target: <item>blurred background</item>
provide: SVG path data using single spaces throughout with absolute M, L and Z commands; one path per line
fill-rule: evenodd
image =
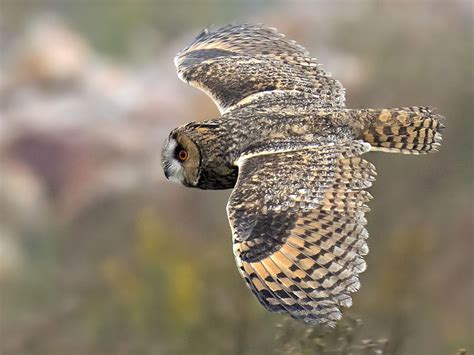
M 0 74 L 0 354 L 315 354 L 373 353 L 380 349 L 386 354 L 455 354 L 462 348 L 473 351 L 473 109 L 473 1 L 267 1 L 51 0 L 2 0 L 0 4 L 1 61 Z M 231 22 L 261 22 L 276 28 L 307 47 L 347 89 L 347 107 L 360 108 L 431 105 L 448 118 L 441 152 L 429 156 L 366 155 L 378 167 L 378 179 L 371 191 L 375 198 L 371 203 L 368 269 L 361 277 L 362 287 L 336 330 L 311 328 L 265 311 L 244 284 L 235 267 L 225 206 L 230 191 L 196 191 L 167 182 L 160 166 L 160 147 L 171 129 L 186 122 L 219 116 L 216 108 L 205 95 L 178 80 L 173 63 L 175 53 L 189 43 L 202 28 Z

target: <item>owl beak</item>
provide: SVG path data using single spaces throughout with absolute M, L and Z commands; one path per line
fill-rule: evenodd
M 167 180 L 168 179 L 169 180 L 170 173 L 169 173 L 168 169 L 164 169 L 164 174 Z

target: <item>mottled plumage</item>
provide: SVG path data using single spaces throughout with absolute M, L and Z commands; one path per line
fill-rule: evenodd
M 343 86 L 326 73 L 304 48 L 273 30 L 259 25 L 229 25 L 211 32 L 206 29 L 175 58 L 179 77 L 208 94 L 218 105 L 222 116 L 212 120 L 190 123 L 172 130 L 163 150 L 163 165 L 166 176 L 187 186 L 205 189 L 234 189 L 226 206 L 233 237 L 234 252 L 240 273 L 263 306 L 270 311 L 284 313 L 310 324 L 333 325 L 341 316 L 341 306 L 349 307 L 352 302 L 350 294 L 360 287 L 358 275 L 367 267 L 363 258 L 368 252 L 364 213 L 369 210 L 366 204 L 371 197 L 366 190 L 375 179 L 375 167 L 359 156 L 371 150 L 417 154 L 435 151 L 440 144 L 441 117 L 425 107 L 411 107 L 392 109 L 345 109 Z

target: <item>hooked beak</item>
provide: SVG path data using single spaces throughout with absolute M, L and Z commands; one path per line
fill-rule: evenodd
M 168 179 L 169 180 L 170 173 L 169 173 L 168 169 L 165 168 L 164 170 L 164 174 L 167 180 Z

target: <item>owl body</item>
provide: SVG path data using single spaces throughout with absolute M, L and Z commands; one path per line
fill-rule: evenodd
M 298 115 L 288 112 L 254 112 L 251 106 L 244 109 L 238 109 L 221 118 L 188 124 L 177 129 L 189 137 L 200 147 L 201 175 L 196 187 L 204 189 L 222 189 L 233 188 L 237 179 L 238 170 L 235 164 L 239 157 L 246 154 L 261 154 L 268 152 L 285 150 L 290 151 L 323 144 L 336 136 L 340 138 L 354 139 L 356 127 L 351 122 L 343 123 L 345 116 L 339 117 L 339 112 L 323 111 L 316 111 L 310 114 Z M 286 108 L 291 110 L 291 106 Z
M 427 107 L 409 107 L 386 109 L 350 109 L 345 107 L 344 89 L 340 83 L 325 72 L 304 48 L 275 31 L 260 25 L 228 25 L 213 31 L 205 30 L 175 58 L 179 78 L 206 92 L 217 104 L 221 114 L 219 118 L 182 125 L 171 132 L 162 151 L 162 163 L 166 177 L 187 186 L 205 189 L 232 189 L 227 208 L 237 266 L 247 285 L 267 310 L 287 314 L 306 323 L 333 326 L 342 315 L 341 308 L 352 305 L 351 294 L 360 288 L 359 275 L 366 267 L 363 257 L 368 251 L 365 213 L 369 210 L 367 204 L 371 197 L 367 190 L 376 178 L 375 167 L 360 156 L 369 151 L 420 154 L 436 151 L 441 141 L 442 117 Z

